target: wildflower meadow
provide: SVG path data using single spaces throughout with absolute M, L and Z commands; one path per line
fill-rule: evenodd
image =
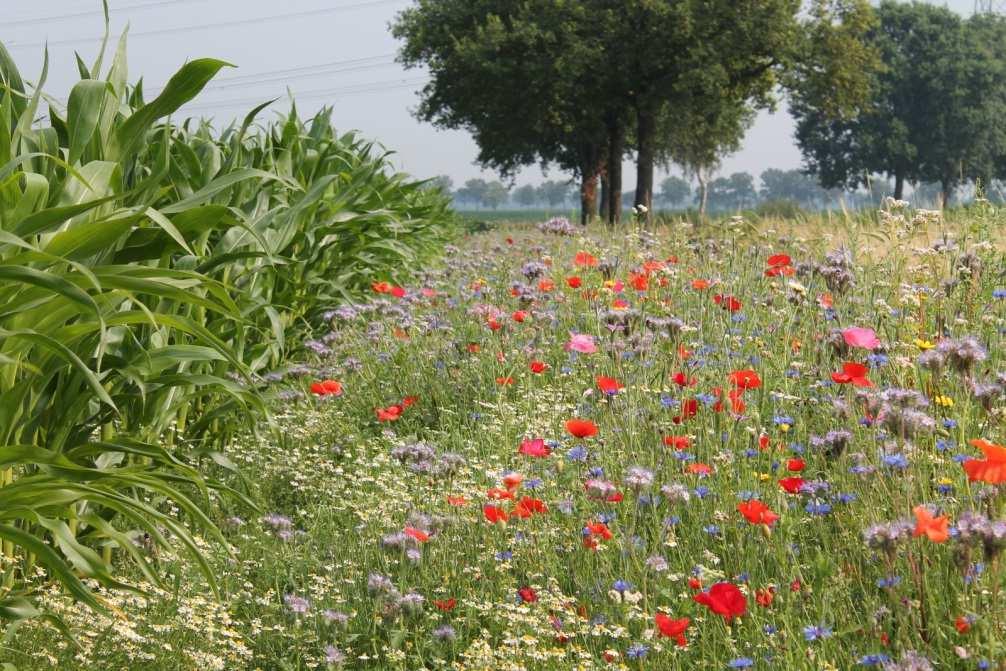
M 1006 328 L 1005 268 L 993 236 L 1002 216 L 986 203 L 944 217 L 890 201 L 882 214 L 811 235 L 782 221 L 755 226 L 738 218 L 698 228 L 685 224 L 582 229 L 562 219 L 461 237 L 404 283 L 376 282 L 360 297 L 333 307 L 301 360 L 267 373 L 275 395 L 269 419 L 248 425 L 218 457 L 222 479 L 256 505 L 215 492 L 206 513 L 223 531 L 225 545 L 198 542 L 218 578 L 221 600 L 208 595 L 196 570 L 170 549 L 151 553 L 168 584 L 134 593 L 95 585 L 104 615 L 38 582 L 43 605 L 74 630 L 72 640 L 42 619 L 30 620 L 9 637 L 4 649 L 15 668 L 164 669 L 1002 669 L 1006 660 L 1003 585 L 1006 375 L 999 351 Z M 867 223 L 874 237 L 889 236 L 893 253 L 854 251 Z

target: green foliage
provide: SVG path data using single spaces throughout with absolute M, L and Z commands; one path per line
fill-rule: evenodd
M 983 14 L 965 20 L 951 10 L 920 3 L 898 3 L 887 1 L 877 9 L 877 22 L 866 32 L 867 47 L 877 53 L 883 65 L 868 78 L 869 99 L 844 116 L 834 113 L 829 90 L 832 85 L 809 76 L 796 86 L 793 109 L 798 124 L 797 137 L 810 169 L 819 175 L 825 186 L 859 186 L 873 173 L 887 174 L 896 180 L 895 197 L 902 197 L 901 184 L 922 181 L 941 183 L 944 201 L 963 180 L 980 180 L 986 183 L 1002 172 L 1006 146 L 1006 127 L 1002 122 L 1006 107 L 1006 18 Z
M 446 197 L 391 172 L 381 152 L 352 135 L 335 135 L 327 111 L 304 123 L 293 113 L 274 124 L 251 131 L 257 109 L 239 126 L 216 133 L 205 123 L 170 124 L 159 121 L 195 96 L 225 63 L 201 58 L 184 65 L 155 99 L 145 104 L 141 91 L 125 85 L 126 59 L 123 39 L 104 80 L 97 79 L 98 66 L 71 90 L 66 112 L 50 107 L 47 124 L 37 124 L 46 67 L 35 90 L 27 91 L 9 54 L 0 45 L 0 67 L 5 83 L 0 100 L 0 394 L 0 533 L 4 556 L 0 615 L 8 621 L 39 614 L 32 604 L 37 569 L 91 608 L 104 609 L 83 581 L 91 578 L 105 587 L 127 588 L 111 561 L 113 550 L 131 561 L 151 584 L 162 586 L 158 564 L 136 541 L 187 549 L 213 590 L 216 582 L 193 534 L 223 540 L 203 511 L 214 489 L 244 498 L 192 464 L 205 458 L 231 468 L 218 451 L 227 438 L 262 412 L 261 374 L 281 364 L 323 320 L 323 311 L 374 280 L 403 276 L 438 248 L 448 216 Z

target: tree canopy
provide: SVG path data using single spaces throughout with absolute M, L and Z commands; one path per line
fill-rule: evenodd
M 827 71 L 839 79 L 836 109 L 845 106 L 842 96 L 853 98 L 859 74 L 843 66 L 841 59 L 811 67 L 803 59 L 838 56 L 808 47 L 805 34 L 831 35 L 841 24 L 841 13 L 869 12 L 867 0 L 814 0 L 810 19 L 801 19 L 801 0 L 582 0 L 574 3 L 551 0 L 421 0 L 398 15 L 391 30 L 402 42 L 400 61 L 408 67 L 426 66 L 431 78 L 423 90 L 417 116 L 442 128 L 468 129 L 479 144 L 478 162 L 507 175 L 532 163 L 555 164 L 580 178 L 583 220 L 594 212 L 597 180 L 603 176 L 609 201 L 608 218 L 614 222 L 620 212 L 621 160 L 628 148 L 634 149 L 637 167 L 635 202 L 652 210 L 654 165 L 669 157 L 679 160 L 682 135 L 703 126 L 715 134 L 701 137 L 710 147 L 693 148 L 695 155 L 719 157 L 726 148 L 736 145 L 752 109 L 774 105 L 774 92 L 801 66 L 809 72 Z M 702 160 L 691 168 L 707 169 L 716 160 Z M 664 123 L 685 116 L 692 124 Z M 856 31 L 847 26 L 845 33 L 854 37 Z

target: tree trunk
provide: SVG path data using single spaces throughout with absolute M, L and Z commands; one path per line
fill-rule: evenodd
M 893 197 L 897 200 L 903 200 L 904 186 L 905 182 L 904 175 L 900 173 L 896 173 L 895 178 L 895 186 L 894 193 Z
M 652 109 L 643 104 L 637 106 L 637 175 L 635 201 L 635 206 L 642 206 L 646 208 L 646 220 L 649 221 L 652 215 L 652 203 L 655 154 L 656 117 Z
M 696 171 L 696 176 L 699 183 L 700 197 L 699 218 L 701 222 L 705 220 L 708 196 L 708 179 L 701 168 Z
M 616 123 L 609 126 L 608 165 L 608 175 L 610 191 L 607 215 L 609 225 L 617 225 L 620 221 L 622 210 L 622 157 L 624 153 L 624 130 L 620 124 Z
M 581 197 L 581 218 L 580 222 L 582 226 L 586 226 L 597 214 L 597 198 L 598 166 L 594 165 L 588 170 L 584 171 L 581 181 L 580 195 Z
M 601 189 L 600 206 L 600 214 L 602 217 L 607 216 L 610 205 L 611 187 L 608 163 L 606 162 L 600 174 Z
M 949 204 L 953 192 L 953 188 L 949 179 L 943 179 L 941 182 L 941 201 L 940 205 L 941 209 L 946 208 Z

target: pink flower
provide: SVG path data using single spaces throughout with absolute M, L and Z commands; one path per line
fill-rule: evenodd
M 845 342 L 852 347 L 858 347 L 872 350 L 881 344 L 873 329 L 860 327 L 851 327 L 846 329 L 842 332 Z
M 582 334 L 575 334 L 571 333 L 569 342 L 566 345 L 566 351 L 574 351 L 585 354 L 595 353 L 597 349 L 593 336 Z
M 532 439 L 526 439 L 522 441 L 519 449 L 519 453 L 524 454 L 528 456 L 541 458 L 549 456 L 550 452 L 550 448 L 545 443 L 543 439 L 537 438 Z

